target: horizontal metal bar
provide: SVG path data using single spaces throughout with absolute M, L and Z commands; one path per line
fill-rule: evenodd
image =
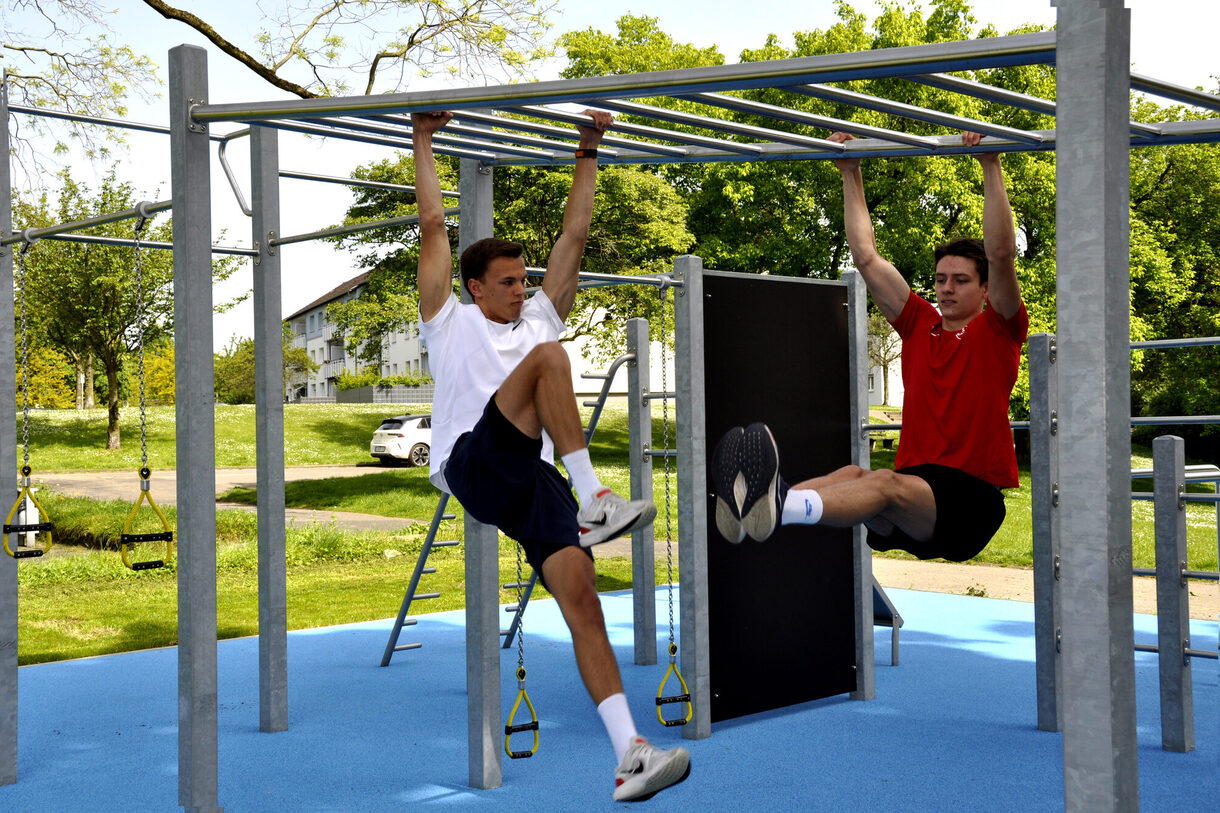
M 1202 415 L 1198 416 L 1166 416 L 1144 417 L 1131 417 L 1131 426 L 1167 426 L 1186 425 L 1208 425 L 1220 423 L 1220 415 Z
M 945 74 L 929 74 L 918 76 L 906 76 L 907 80 L 989 101 L 996 102 L 1020 109 L 1052 116 L 1057 114 L 1056 102 L 1049 100 Z M 1132 132 L 1150 135 L 1160 135 L 1160 128 L 1154 125 L 1134 121 L 1130 121 L 1129 126 Z
M 1138 652 L 1148 652 L 1155 653 L 1159 652 L 1159 648 L 1157 644 L 1146 644 L 1136 643 L 1134 646 L 1134 650 Z
M 1186 570 L 1181 572 L 1182 578 L 1213 581 L 1220 580 L 1220 573 L 1213 571 Z M 1154 577 L 1158 574 L 1155 568 L 1138 568 L 1133 568 L 1133 575 L 1137 576 Z
M 451 110 L 640 97 L 833 81 L 1053 62 L 1055 57 L 1055 31 L 873 50 L 635 74 L 607 75 L 579 79 L 393 94 L 194 106 L 189 114 L 195 121 L 258 121 L 272 119 L 329 117 L 340 115 Z
M 259 123 L 263 126 L 280 130 L 351 141 L 408 150 L 413 147 L 410 138 L 395 138 L 364 134 L 333 127 L 290 121 L 267 121 Z M 441 144 L 434 144 L 433 149 L 435 153 L 470 158 L 488 163 L 495 162 L 495 155 L 486 152 L 457 149 Z
M 132 247 L 136 246 L 136 241 L 130 238 L 122 238 L 94 235 L 68 234 L 47 235 L 42 239 L 55 241 L 116 246 Z M 260 252 L 252 248 L 224 246 L 213 246 L 211 250 L 213 254 L 219 254 L 254 257 L 259 256 Z M 173 250 L 173 242 L 140 240 L 138 245 L 143 249 L 166 250 Z
M 491 126 L 579 141 L 579 132 L 570 128 L 563 128 L 491 113 L 464 110 L 455 112 L 455 120 L 461 122 L 478 122 Z M 685 148 L 639 141 L 615 137 L 611 134 L 605 134 L 599 146 L 599 152 L 608 147 L 633 150 L 643 155 L 667 155 L 677 157 L 687 156 L 688 152 Z M 617 152 L 607 151 L 607 155 L 618 156 Z
M 732 141 L 626 122 L 616 121 L 613 126 L 616 131 L 649 138 L 711 148 L 729 152 L 754 156 L 762 152 L 761 146 Z M 545 107 L 529 106 L 505 108 L 513 113 L 581 125 L 589 120 L 587 116 Z
M 1185 466 L 1185 473 L 1187 482 L 1209 482 L 1220 478 L 1220 467 L 1210 464 L 1192 464 Z M 1152 478 L 1156 471 L 1152 468 L 1140 468 L 1131 470 L 1130 474 L 1132 479 Z
M 67 233 L 138 217 L 148 217 L 158 212 L 172 209 L 172 199 L 155 203 L 144 201 L 129 209 L 44 228 L 26 229 L 9 237 L 0 240 L 0 245 L 7 245 L 18 242 L 29 242 L 53 235 Z
M 677 449 L 672 449 L 654 450 L 650 449 L 645 451 L 644 454 L 651 457 L 677 457 Z
M 1181 501 L 1188 502 L 1205 503 L 1220 504 L 1220 494 L 1196 493 L 1186 493 L 1179 496 Z
M 1220 111 L 1220 96 L 1213 95 L 1193 88 L 1189 88 L 1143 75 L 1132 73 L 1130 77 L 1131 89 L 1136 90 L 1171 99 L 1191 105 Z
M 1220 337 L 1190 337 L 1186 338 L 1138 341 L 1132 341 L 1129 346 L 1133 350 L 1179 348 L 1220 345 Z
M 593 272 L 578 272 L 578 279 L 585 281 L 600 282 L 611 285 L 630 284 L 646 285 L 663 289 L 670 287 L 681 288 L 684 284 L 682 280 L 673 278 L 667 275 L 624 275 Z M 546 269 L 535 267 L 527 267 L 527 276 L 534 277 L 545 277 Z
M 658 400 L 673 400 L 677 398 L 677 393 L 672 391 L 668 392 L 650 392 L 646 391 L 641 394 L 641 399 L 645 401 Z
M 418 223 L 419 215 L 415 214 L 364 223 L 335 227 L 304 234 L 283 237 L 269 240 L 268 244 L 272 246 L 278 246 L 307 241 L 320 238 L 358 233 L 375 229 L 407 225 Z M 446 208 L 444 212 L 446 216 L 456 215 L 460 213 L 460 208 Z
M 632 102 L 607 100 L 598 102 L 596 106 L 621 113 L 645 117 L 678 124 L 738 135 L 775 143 L 786 143 L 813 149 L 825 150 L 836 154 L 844 151 L 842 144 L 819 138 L 815 138 L 747 124 Z
M 16 105 L 9 105 L 8 111 L 37 117 L 54 119 L 103 126 L 112 128 L 169 135 L 171 128 L 167 126 L 73 113 L 42 108 L 38 108 Z M 209 139 L 213 141 L 223 141 L 232 137 L 232 134 L 209 134 Z
M 495 156 L 505 155 L 549 159 L 555 158 L 554 153 L 534 148 L 496 144 L 482 139 L 468 138 L 446 133 L 443 129 L 432 136 L 433 146 L 442 145 L 485 152 Z M 365 133 L 392 138 L 399 138 L 410 141 L 412 130 L 407 120 L 400 117 L 378 117 L 374 119 L 355 120 L 343 118 L 322 120 L 328 125 L 360 133 Z
M 870 137 L 919 147 L 929 151 L 937 148 L 937 141 L 931 138 L 805 112 L 775 105 L 767 104 L 729 95 L 713 93 L 700 93 L 680 97 L 691 101 L 808 126 L 848 132 L 861 137 Z
M 1046 139 L 1037 132 L 1026 131 L 953 115 L 847 90 L 820 84 L 810 84 L 785 87 L 790 91 L 845 104 L 962 130 L 967 130 L 1030 144 L 1040 144 Z
M 500 129 L 494 129 L 490 126 L 464 124 L 456 120 L 452 120 L 444 126 L 443 134 L 469 135 L 483 139 L 490 139 L 496 142 L 506 142 L 518 144 L 551 153 L 560 152 L 570 156 L 579 146 L 574 143 L 511 132 Z M 409 126 L 409 120 L 403 116 L 370 116 L 373 120 Z M 599 147 L 599 155 L 608 158 L 616 158 L 620 152 L 607 146 L 604 138 Z M 572 130 L 571 136 L 578 140 L 579 134 Z
M 352 187 L 380 189 L 392 191 L 402 191 L 412 194 L 416 193 L 415 187 L 408 185 L 352 178 L 347 178 L 295 171 L 281 170 L 279 175 L 284 178 L 330 183 Z M 460 199 L 459 192 L 442 190 L 441 195 L 446 198 Z

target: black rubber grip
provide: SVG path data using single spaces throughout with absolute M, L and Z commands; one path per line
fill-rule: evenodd
M 690 701 L 690 694 L 683 694 L 681 695 L 661 697 L 656 698 L 656 705 L 661 706 L 665 704 L 682 702 L 683 703 Z
M 155 569 L 163 567 L 165 563 L 160 560 L 152 560 L 148 561 L 134 563 L 131 569 L 135 571 L 139 571 Z
M 41 549 L 34 549 L 32 550 L 19 550 L 14 554 L 14 558 L 20 559 L 24 558 L 41 557 L 45 552 Z
M 516 759 L 529 758 L 533 756 L 533 751 L 510 751 L 509 755 L 511 759 Z
M 19 533 L 41 531 L 52 531 L 54 528 L 53 523 L 48 522 L 31 524 L 15 525 L 4 524 L 3 529 L 4 534 L 13 533 Z
M 663 724 L 667 727 L 673 727 L 686 725 L 688 721 L 684 718 L 680 718 L 675 720 L 663 720 Z
M 147 542 L 171 542 L 173 539 L 173 532 L 156 532 L 158 533 L 136 534 L 121 534 L 120 539 L 121 544 L 131 544 Z
M 537 730 L 539 729 L 539 725 L 537 721 L 531 721 L 531 722 L 519 725 L 505 726 L 505 734 L 509 735 L 520 732 Z

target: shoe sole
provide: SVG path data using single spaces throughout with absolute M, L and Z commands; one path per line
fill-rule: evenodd
M 741 513 L 746 494 L 746 483 L 741 471 L 741 450 L 744 431 L 743 427 L 734 427 L 725 433 L 715 448 L 711 463 L 713 490 L 716 497 L 715 521 L 721 536 L 731 543 L 738 544 L 744 540 L 746 533 L 741 521 Z
M 743 436 L 742 471 L 747 487 L 742 524 L 747 535 L 756 541 L 764 541 L 771 536 L 779 522 L 779 508 L 777 498 L 779 479 L 779 460 L 778 449 L 771 432 L 765 423 L 755 423 L 746 428 Z
M 637 793 L 629 796 L 620 797 L 616 791 L 614 801 L 644 801 L 650 799 L 658 793 L 663 790 L 681 783 L 690 775 L 690 767 L 689 753 L 683 759 L 673 758 L 660 770 L 655 772 L 649 776 Z
M 623 536 L 649 524 L 654 520 L 657 512 L 655 505 L 648 504 L 635 519 L 622 523 L 617 527 L 592 529 L 580 535 L 580 546 L 586 548 Z

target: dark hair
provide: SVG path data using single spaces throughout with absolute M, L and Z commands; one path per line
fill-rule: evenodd
M 963 237 L 953 239 L 937 247 L 934 252 L 934 261 L 937 265 L 944 256 L 958 256 L 973 261 L 978 273 L 980 285 L 988 281 L 988 262 L 983 241 L 976 238 L 968 238 Z
M 478 240 L 464 250 L 460 258 L 460 271 L 463 287 L 469 292 L 468 282 L 472 279 L 482 279 L 491 261 L 500 257 L 518 258 L 522 255 L 523 245 L 517 242 L 491 237 Z

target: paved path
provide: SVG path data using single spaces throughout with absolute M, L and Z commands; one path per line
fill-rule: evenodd
M 1033 602 L 1033 573 L 1029 569 L 983 565 L 912 561 L 874 557 L 874 573 L 882 586 Z M 132 499 L 138 492 L 138 480 L 131 471 L 116 472 L 44 472 L 36 479 L 60 493 L 81 495 L 101 499 Z M 289 508 L 285 515 L 289 525 L 331 521 L 344 530 L 395 530 L 408 527 L 414 520 L 353 513 Z M 363 475 L 381 470 L 380 466 L 364 464 L 339 466 L 294 466 L 286 469 L 285 476 L 287 481 Z M 1193 618 L 1215 619 L 1220 611 L 1220 587 L 1211 582 L 1192 582 L 1190 612 Z M 216 477 L 217 494 L 238 486 L 256 487 L 255 467 L 217 468 Z M 176 502 L 176 473 L 172 470 L 153 472 L 152 489 L 159 504 L 172 505 Z M 1134 580 L 1135 612 L 1156 613 L 1155 583 L 1152 578 L 1141 577 Z M 594 551 L 598 558 L 631 556 L 631 539 L 623 538 L 597 546 Z M 665 558 L 666 540 L 656 539 L 655 558 Z M 218 507 L 256 510 L 254 506 L 221 502 Z M 677 539 L 673 543 L 673 556 L 677 559 Z

